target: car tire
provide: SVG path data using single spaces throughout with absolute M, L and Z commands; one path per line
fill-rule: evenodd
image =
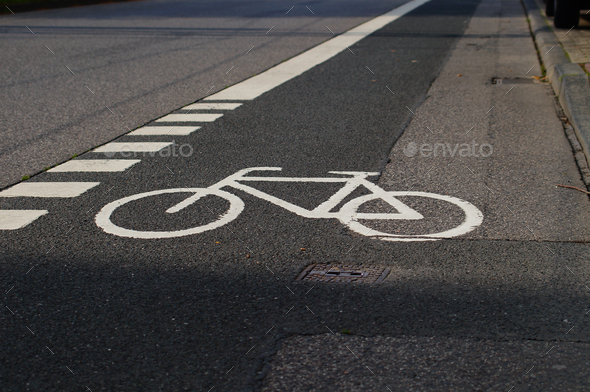
M 578 0 L 554 0 L 554 24 L 556 28 L 570 29 L 570 28 L 578 26 L 580 17 L 580 8 Z
M 554 16 L 554 10 L 555 0 L 545 0 L 545 15 L 549 17 Z

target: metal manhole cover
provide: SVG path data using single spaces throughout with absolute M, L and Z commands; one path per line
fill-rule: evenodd
M 390 272 L 389 268 L 374 266 L 365 266 L 342 264 L 311 264 L 297 277 L 296 281 L 318 282 L 341 283 L 361 283 L 376 284 L 381 282 Z

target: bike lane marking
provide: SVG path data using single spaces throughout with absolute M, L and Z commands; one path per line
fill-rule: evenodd
M 92 159 L 81 159 L 77 160 L 73 160 L 66 162 L 51 169 L 47 172 L 122 172 L 140 161 L 141 160 L 114 159 L 100 159 L 96 160 Z
M 133 131 L 126 135 L 131 136 L 155 136 L 162 135 L 164 136 L 169 135 L 180 136 L 184 136 L 188 135 L 197 130 L 202 128 L 199 126 L 155 126 L 146 126 Z
M 0 197 L 30 197 L 53 198 L 70 198 L 78 196 L 90 189 L 95 187 L 101 183 L 99 182 L 24 182 L 16 185 L 1 192 L 0 193 Z
M 389 241 L 430 241 L 456 237 L 467 233 L 480 226 L 483 221 L 483 215 L 479 209 L 470 203 L 455 197 L 424 192 L 387 192 L 366 180 L 366 177 L 376 173 L 366 172 L 330 172 L 334 174 L 349 174 L 354 177 L 299 178 L 295 177 L 248 177 L 247 174 L 253 171 L 281 171 L 278 167 L 245 168 L 207 188 L 179 188 L 146 192 L 122 198 L 106 205 L 95 217 L 95 223 L 107 233 L 123 237 L 150 239 L 181 237 L 200 233 L 218 228 L 236 219 L 244 208 L 244 202 L 236 196 L 221 189 L 227 187 L 237 189 L 283 208 L 304 218 L 319 219 L 337 219 L 358 234 Z M 113 223 L 110 218 L 115 210 L 129 202 L 156 195 L 193 192 L 194 194 L 167 210 L 168 214 L 173 214 L 189 206 L 205 196 L 212 195 L 221 197 L 229 201 L 230 205 L 227 211 L 219 215 L 218 219 L 205 225 L 176 231 L 141 231 L 123 228 Z M 419 220 L 425 217 L 399 200 L 394 196 L 413 196 L 431 198 L 445 201 L 460 207 L 465 215 L 464 221 L 456 227 L 442 232 L 418 235 L 405 235 L 385 233 L 363 225 L 359 220 Z M 306 209 L 241 183 L 241 181 L 260 182 L 293 182 L 326 183 L 342 182 L 346 184 L 324 203 L 312 210 Z M 384 213 L 358 213 L 358 207 L 374 199 L 382 199 L 391 206 L 391 211 Z M 349 201 L 336 212 L 330 211 L 360 186 L 364 186 L 373 193 L 358 197 Z
M 366 37 L 431 0 L 413 0 L 382 15 L 364 23 L 315 47 L 260 74 L 205 98 L 204 100 L 252 100 L 282 84 L 300 75 L 314 67 L 328 60 L 356 43 Z
M 16 230 L 24 227 L 31 223 L 40 217 L 48 213 L 48 210 L 0 210 L 0 230 Z
M 182 108 L 181 110 L 233 110 L 241 106 L 243 103 L 194 103 Z
M 160 118 L 155 121 L 157 122 L 212 122 L 223 116 L 223 114 L 211 113 L 182 113 L 180 114 L 170 114 Z
M 112 202 L 103 207 L 100 212 L 95 216 L 95 223 L 107 233 L 123 237 L 147 239 L 155 239 L 180 237 L 200 233 L 223 226 L 237 218 L 244 208 L 244 202 L 238 197 L 232 194 L 219 189 L 201 188 L 177 188 L 152 191 L 126 197 Z M 230 207 L 224 214 L 220 215 L 218 220 L 214 221 L 202 226 L 187 229 L 179 231 L 137 231 L 123 228 L 112 223 L 110 219 L 113 212 L 119 207 L 129 202 L 150 196 L 172 193 L 178 193 L 193 193 L 193 197 L 196 195 L 200 197 L 210 195 L 215 195 L 223 198 L 230 202 Z
M 91 151 L 93 152 L 102 153 L 131 152 L 157 152 L 173 144 L 172 142 L 128 142 L 130 143 L 122 142 L 112 142 Z
M 379 195 L 373 194 L 361 196 L 348 202 L 341 209 L 345 220 L 341 220 L 343 224 L 347 225 L 350 229 L 362 235 L 374 237 L 387 241 L 421 241 L 438 240 L 446 238 L 451 238 L 463 235 L 472 231 L 481 225 L 484 217 L 482 212 L 472 204 L 466 201 L 456 197 L 426 192 L 412 191 L 391 191 L 386 192 L 395 199 L 395 196 L 413 196 L 430 198 L 445 201 L 455 205 L 461 208 L 465 215 L 465 219 L 460 225 L 442 232 L 436 233 L 416 235 L 401 235 L 382 232 L 359 223 L 359 219 L 363 220 L 378 219 L 388 219 L 386 214 L 357 213 L 357 211 L 360 206 L 365 203 L 380 197 Z M 399 202 L 407 208 L 404 204 Z

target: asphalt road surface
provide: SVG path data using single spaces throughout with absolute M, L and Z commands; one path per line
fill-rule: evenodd
M 433 0 L 405 2 L 134 2 L 2 17 L 3 48 L 31 62 L 2 58 L 15 69 L 13 85 L 3 85 L 10 99 L 4 100 L 2 163 L 15 162 L 2 180 L 7 185 L 19 178 L 15 167 L 35 171 L 85 149 L 102 146 L 0 192 L 0 281 L 4 291 L 0 390 L 136 391 L 495 390 L 583 390 L 588 388 L 588 327 L 590 204 L 586 194 L 556 185 L 584 188 L 549 87 L 530 78 L 542 74 L 520 1 Z M 295 279 L 312 263 L 386 267 L 390 274 L 379 284 L 303 282 Z M 60 49 L 81 61 L 72 75 L 56 73 L 69 62 L 57 59 Z M 32 45 L 52 48 L 56 68 L 45 66 Z M 105 88 L 81 98 L 92 82 Z M 527 78 L 531 83 L 509 84 L 513 78 Z M 24 20 L 35 35 L 19 30 Z M 499 76 L 506 84 L 491 84 Z
M 291 2 L 287 9 L 285 1 L 150 1 L 109 4 L 0 16 L 0 41 L 2 77 L 0 111 L 3 138 L 0 144 L 0 163 L 4 169 L 0 175 L 1 188 L 106 142 L 169 112 L 258 73 L 313 46 L 399 5 L 404 1 L 347 1 Z

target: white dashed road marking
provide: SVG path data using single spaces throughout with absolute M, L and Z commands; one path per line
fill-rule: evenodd
M 397 8 L 358 26 L 307 51 L 260 74 L 205 98 L 205 100 L 251 100 L 272 89 L 302 74 L 308 70 L 328 60 L 369 35 L 418 7 L 431 0 L 413 0 Z
M 111 142 L 92 151 L 95 152 L 101 153 L 132 152 L 157 152 L 170 145 L 172 145 L 172 142 L 131 142 L 127 143 L 123 142 Z
M 46 210 L 0 210 L 0 230 L 14 230 L 22 228 L 26 226 L 34 221 L 41 216 L 46 214 L 49 212 Z
M 121 172 L 141 161 L 139 160 L 113 159 L 87 160 L 80 159 L 76 160 L 73 160 L 66 162 L 51 169 L 47 172 Z
M 211 113 L 188 113 L 186 114 L 170 114 L 156 120 L 156 122 L 212 122 L 219 118 L 223 116 L 223 114 Z
M 0 193 L 0 197 L 31 197 L 54 198 L 67 198 L 76 197 L 88 190 L 100 184 L 100 182 L 24 182 L 15 185 L 1 192 Z
M 193 132 L 201 128 L 200 126 L 161 126 L 153 127 L 148 126 L 137 129 L 127 135 L 134 136 L 140 136 L 171 135 L 188 135 Z
M 254 99 L 266 92 L 298 76 L 317 65 L 322 63 L 366 37 L 430 0 L 413 0 L 405 4 L 327 41 L 260 74 L 203 99 L 207 101 L 241 101 Z M 75 197 L 100 184 L 99 182 L 25 182 L 0 192 L 0 197 Z M 81 160 L 67 162 L 52 169 L 48 172 L 122 172 L 135 164 L 140 160 Z M 173 142 L 112 142 L 91 151 L 98 153 L 120 153 L 157 152 L 173 144 Z M 0 230 L 14 230 L 25 226 L 48 212 L 44 210 L 2 210 L 0 214 Z M 162 126 L 146 126 L 131 132 L 129 136 L 147 136 L 188 135 L 202 127 L 176 126 L 172 127 Z M 188 122 L 213 122 L 224 115 L 221 113 L 189 113 L 169 114 L 154 121 L 179 123 Z M 182 110 L 233 110 L 240 107 L 243 103 L 217 102 L 200 102 L 185 106 Z M 215 192 L 209 189 L 208 193 Z
M 242 103 L 195 103 L 182 108 L 182 110 L 233 110 L 242 105 Z

